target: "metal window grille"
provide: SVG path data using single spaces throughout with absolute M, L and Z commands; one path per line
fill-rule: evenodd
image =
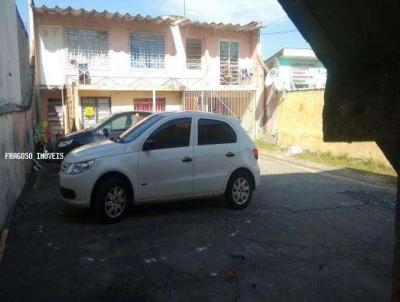
M 186 63 L 187 69 L 201 69 L 201 54 L 202 48 L 200 39 L 187 39 L 186 42 Z
M 130 38 L 131 50 L 131 67 L 136 68 L 144 68 L 163 69 L 165 64 L 165 54 L 164 37 L 159 35 L 151 34 L 132 33 Z
M 234 41 L 221 41 L 220 44 L 220 85 L 239 85 L 239 76 L 238 57 L 239 43 Z
M 102 31 L 98 31 L 76 28 L 66 28 L 66 36 L 68 48 L 67 55 L 67 62 L 70 64 L 87 64 L 92 67 L 94 66 L 105 65 L 108 63 L 108 51 L 107 32 Z
M 208 112 L 212 112 L 235 117 L 241 119 L 242 119 L 245 113 L 249 108 L 251 102 L 255 94 L 253 91 L 185 91 L 184 98 L 184 110 L 191 110 Z

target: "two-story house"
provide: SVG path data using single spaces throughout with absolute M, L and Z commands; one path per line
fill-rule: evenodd
M 244 126 L 254 138 L 256 134 L 256 105 L 262 101 L 264 88 L 264 72 L 260 55 L 260 23 L 254 22 L 244 25 L 194 22 L 179 16 L 164 16 L 156 17 L 84 10 L 84 9 L 36 7 L 32 5 L 31 12 L 35 39 L 37 84 L 40 95 L 40 119 L 49 121 L 52 135 L 88 127 L 112 113 L 128 110 L 162 111 L 167 110 L 198 110 L 222 113 L 240 118 Z

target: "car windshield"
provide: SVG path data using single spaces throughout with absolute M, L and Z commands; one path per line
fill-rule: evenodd
M 127 130 L 118 137 L 117 142 L 131 142 L 136 139 L 143 133 L 166 116 L 158 114 L 154 114 L 147 117 L 136 124 Z
M 112 119 L 114 115 L 110 115 L 110 116 L 104 118 L 99 121 L 94 125 L 89 127 L 89 129 L 100 129 L 104 128 L 105 124 L 106 124 Z

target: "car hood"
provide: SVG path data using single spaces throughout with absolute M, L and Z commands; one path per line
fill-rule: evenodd
M 125 151 L 125 145 L 121 143 L 117 143 L 113 141 L 109 140 L 104 141 L 91 143 L 77 148 L 72 151 L 65 157 L 64 161 L 70 163 L 82 162 L 83 161 L 90 160 L 98 158 L 111 156 L 124 153 Z
M 71 133 L 66 135 L 60 139 L 60 141 L 63 140 L 75 139 L 89 134 L 94 130 L 92 129 L 86 129 L 84 130 L 83 130 Z

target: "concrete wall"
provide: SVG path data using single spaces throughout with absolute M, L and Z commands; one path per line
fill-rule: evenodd
M 0 0 L 0 104 L 0 231 L 24 186 L 27 174 L 30 172 L 31 160 L 13 160 L 5 159 L 5 153 L 22 152 L 31 152 L 33 145 L 32 133 L 33 123 L 32 89 L 33 89 L 32 74 L 29 57 L 29 44 L 28 37 L 21 21 L 17 16 L 15 1 L 11 0 Z
M 32 109 L 29 110 L 21 112 L 16 112 L 5 114 L 0 114 L 0 157 L 0 230 L 1 230 L 5 222 L 10 211 L 13 207 L 25 184 L 26 178 L 30 171 L 31 167 L 31 160 L 13 160 L 5 159 L 5 153 L 12 152 L 32 152 L 33 148 L 32 129 L 33 129 L 32 114 Z
M 21 93 L 20 74 L 18 44 L 17 9 L 16 11 L 15 1 L 9 0 L 0 0 L 0 45 L 1 49 L 0 54 L 0 105 L 8 103 L 15 104 L 21 104 Z
M 28 43 L 29 39 L 27 32 L 24 27 L 23 21 L 17 11 L 17 29 L 18 39 L 19 59 L 20 81 L 21 92 L 21 96 L 22 104 L 26 105 L 30 102 L 32 78 L 32 72 L 30 58 L 30 50 L 27 43 Z
M 288 147 L 296 144 L 301 146 L 307 150 L 313 151 L 330 152 L 336 155 L 346 154 L 351 157 L 360 158 L 370 158 L 389 165 L 389 163 L 375 142 L 359 142 L 345 143 L 323 142 L 323 125 L 322 114 L 324 103 L 324 90 L 309 90 L 307 91 L 300 91 L 283 93 L 278 100 L 276 110 L 276 122 L 277 142 L 281 145 Z

